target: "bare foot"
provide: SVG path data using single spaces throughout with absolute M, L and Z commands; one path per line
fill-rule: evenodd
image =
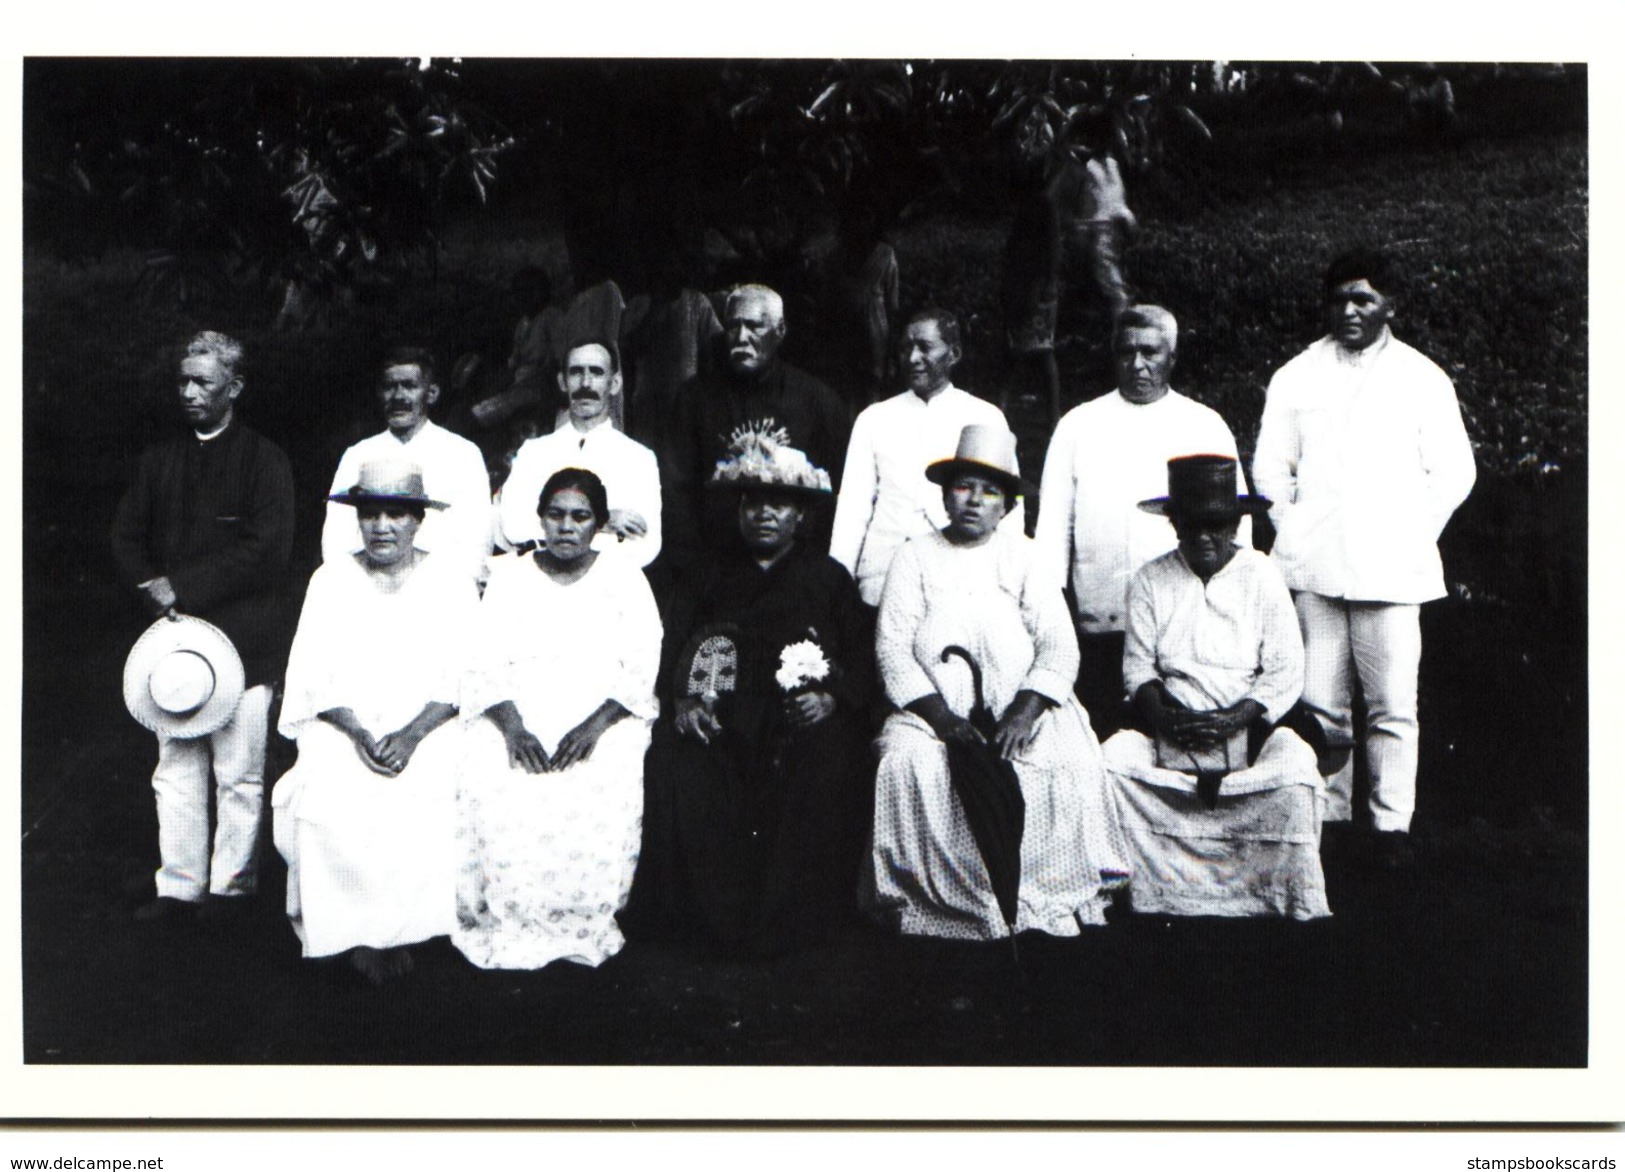
M 409 951 L 404 946 L 381 950 L 366 946 L 359 946 L 349 951 L 348 961 L 351 966 L 375 986 L 381 986 L 389 981 L 405 976 L 413 969 L 413 960 Z

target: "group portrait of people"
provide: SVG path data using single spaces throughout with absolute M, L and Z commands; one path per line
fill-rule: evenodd
M 753 283 L 673 302 L 671 360 L 626 368 L 626 337 L 579 314 L 522 321 L 510 374 L 539 423 L 494 478 L 475 442 L 434 421 L 447 377 L 427 348 L 393 347 L 379 357 L 372 386 L 384 428 L 346 450 L 327 488 L 320 557 L 291 636 L 275 616 L 300 506 L 287 454 L 252 428 L 244 346 L 208 330 L 179 347 L 176 433 L 144 452 L 112 525 L 116 570 L 148 618 L 124 668 L 126 705 L 157 736 L 158 869 L 139 922 L 233 922 L 251 905 L 267 844 L 287 863 L 286 916 L 307 958 L 335 960 L 376 985 L 408 975 L 416 945 L 443 937 L 482 969 L 600 964 L 641 939 L 737 960 L 781 956 L 859 929 L 972 941 L 1109 931 L 1120 916 L 1321 918 L 1331 915 L 1320 853 L 1330 826 L 1373 868 L 1407 869 L 1416 797 L 1421 604 L 1445 595 L 1437 538 L 1474 483 L 1475 463 L 1451 379 L 1397 335 L 1401 273 L 1379 249 L 1329 257 L 1318 291 L 1328 330 L 1270 378 L 1249 469 L 1224 418 L 1176 388 L 1179 322 L 1110 280 L 1113 389 L 1058 417 L 1038 476 L 1022 468 L 1004 409 L 954 381 L 965 333 L 951 308 L 893 312 L 863 369 L 897 376 L 882 392 L 836 389 L 784 359 L 785 300 Z M 295 743 L 292 768 L 266 776 L 271 732 Z M 1012 330 L 1012 354 L 1046 349 L 1029 321 Z

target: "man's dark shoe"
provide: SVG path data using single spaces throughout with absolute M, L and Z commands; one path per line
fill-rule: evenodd
M 1379 868 L 1391 871 L 1406 871 L 1415 865 L 1415 850 L 1409 834 L 1402 831 L 1374 832 L 1373 841 L 1375 862 Z
M 213 927 L 226 927 L 241 923 L 249 913 L 251 906 L 251 899 L 247 896 L 225 896 L 209 894 L 197 909 L 197 918 L 200 923 Z
M 190 902 L 169 897 L 157 897 L 135 909 L 132 918 L 139 923 L 160 923 L 171 922 L 192 917 L 196 910 L 196 905 Z

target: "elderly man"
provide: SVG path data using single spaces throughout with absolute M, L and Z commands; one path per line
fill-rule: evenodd
M 548 478 L 561 468 L 574 467 L 595 472 L 605 485 L 610 512 L 606 532 L 617 538 L 642 566 L 654 560 L 661 550 L 661 492 L 658 462 L 654 452 L 613 427 L 613 404 L 620 400 L 623 385 L 618 353 L 612 344 L 595 340 L 569 348 L 557 381 L 570 406 L 568 420 L 551 433 L 528 440 L 520 448 L 497 502 L 501 544 L 518 549 L 543 538 L 536 502 Z
M 802 450 L 813 464 L 833 471 L 843 466 L 852 423 L 845 404 L 828 386 L 782 360 L 779 353 L 787 333 L 781 297 L 763 285 L 743 285 L 729 293 L 724 309 L 725 366 L 719 372 L 697 376 L 680 389 L 675 407 L 675 423 L 662 456 L 666 493 L 665 541 L 671 569 L 681 574 L 711 552 L 738 542 L 737 519 L 724 500 L 707 500 L 704 486 L 719 461 L 727 457 L 736 432 L 756 430 L 778 443 Z M 828 535 L 813 540 L 823 545 Z
M 1235 440 L 1217 412 L 1169 388 L 1177 347 L 1177 322 L 1165 308 L 1143 304 L 1120 314 L 1113 333 L 1118 389 L 1071 409 L 1058 424 L 1047 452 L 1041 483 L 1041 506 L 1035 534 L 1040 570 L 1056 588 L 1070 585 L 1082 656 L 1078 693 L 1098 734 L 1104 737 L 1121 726 L 1124 701 L 1122 670 L 1127 589 L 1133 573 L 1146 562 L 1176 547 L 1175 534 L 1164 520 L 1138 510 L 1136 503 L 1163 491 L 1169 458 L 1204 453 L 1238 458 Z M 1242 518 L 1240 541 L 1251 544 L 1250 520 Z M 1237 492 L 1246 491 L 1238 465 Z
M 483 581 L 492 543 L 490 483 L 481 452 L 474 443 L 431 422 L 428 412 L 440 397 L 434 360 L 428 349 L 400 346 L 387 352 L 378 366 L 376 396 L 385 417 L 386 429 L 349 447 L 341 458 L 329 493 L 340 495 L 357 483 L 362 466 L 373 461 L 410 462 L 421 468 L 426 494 L 449 505 L 445 510 L 429 514 L 420 529 L 416 545 L 463 570 L 472 580 Z M 322 536 L 323 562 L 330 562 L 354 554 L 361 546 L 353 510 L 329 501 Z
M 998 428 L 1000 435 L 1010 430 L 999 408 L 953 385 L 950 373 L 962 356 L 960 323 L 952 313 L 937 307 L 913 313 L 905 325 L 898 356 L 908 383 L 908 390 L 864 409 L 854 423 L 833 524 L 829 553 L 853 574 L 865 604 L 876 608 L 893 555 L 907 538 L 941 529 L 947 522 L 940 487 L 927 479 L 924 469 L 931 460 L 955 446 L 964 427 L 977 424 Z M 1002 523 L 1021 533 L 1025 521 L 1019 502 Z
M 1351 691 L 1356 676 L 1368 710 L 1364 740 L 1370 781 L 1370 817 L 1384 863 L 1400 867 L 1409 861 L 1417 766 L 1417 688 L 1420 657 L 1419 604 L 1445 595 L 1437 538 L 1476 480 L 1474 459 L 1452 383 L 1440 368 L 1389 331 L 1395 307 L 1395 272 L 1382 254 L 1361 249 L 1333 260 L 1322 279 L 1331 332 L 1279 369 L 1269 384 L 1253 468 L 1258 490 L 1272 499 L 1276 539 L 1272 556 L 1294 597 L 1306 653 L 1304 701 L 1320 718 L 1333 748 L 1353 746 Z M 1350 821 L 1353 765 L 1345 752 L 1329 782 L 1328 821 Z
M 243 662 L 246 688 L 229 722 L 209 736 L 188 740 L 159 735 L 158 763 L 152 782 L 156 798 L 161 866 L 156 875 L 156 899 L 136 911 L 137 919 L 153 921 L 194 909 L 209 920 L 239 913 L 256 886 L 256 848 L 261 815 L 268 713 L 285 646 L 277 590 L 291 554 L 295 495 L 289 463 L 282 450 L 237 420 L 234 406 L 244 387 L 242 344 L 220 333 L 205 331 L 190 339 L 177 376 L 178 405 L 189 430 L 148 449 L 141 458 L 133 484 L 119 504 L 112 532 L 112 551 L 121 577 L 153 615 L 180 612 L 214 623 L 231 640 Z M 216 800 L 216 823 L 211 850 L 209 804 L 211 773 Z

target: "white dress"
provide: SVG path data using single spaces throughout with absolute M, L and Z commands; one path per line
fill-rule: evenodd
M 456 703 L 477 597 L 471 577 L 451 563 L 425 556 L 397 590 L 388 591 L 351 556 L 326 563 L 312 575 L 290 655 L 279 732 L 298 743 L 298 761 L 276 784 L 272 795 L 274 842 L 288 864 L 287 911 L 307 958 L 334 955 L 357 946 L 388 948 L 450 933 L 454 922 L 455 844 L 451 824 L 463 732 L 453 720 L 423 739 L 404 772 L 393 778 L 376 774 L 361 761 L 350 737 L 317 716 L 325 710 L 347 706 L 375 739 L 402 728 L 432 702 Z
M 1275 728 L 1254 762 L 1225 775 L 1216 806 L 1209 810 L 1196 796 L 1196 774 L 1159 765 L 1153 740 L 1129 728 L 1107 740 L 1104 750 L 1133 874 L 1129 897 L 1135 911 L 1177 915 L 1278 916 L 1304 920 L 1330 915 L 1318 849 L 1324 790 L 1313 750 L 1288 728 Z M 1147 682 L 1160 679 L 1175 700 L 1193 710 L 1213 710 L 1247 699 L 1258 701 L 1270 722 L 1281 721 L 1301 693 L 1304 659 L 1291 597 L 1270 559 L 1256 550 L 1238 549 L 1227 565 L 1204 583 L 1174 550 L 1141 567 L 1130 585 L 1124 679 L 1130 695 Z
M 1038 719 L 1036 739 L 1014 763 L 1026 806 L 1016 931 L 1035 929 L 1054 935 L 1078 935 L 1081 925 L 1102 923 L 1111 888 L 1126 873 L 1106 797 L 1101 749 L 1072 690 L 1079 662 L 1074 630 L 1058 587 L 1042 588 L 1032 579 L 1032 542 L 1001 530 L 982 547 L 956 547 L 938 532 L 911 539 L 898 552 L 889 571 L 878 618 L 876 649 L 888 697 L 899 708 L 935 690 L 957 715 L 967 716 L 974 700 L 970 671 L 960 658 L 942 663 L 942 649 L 954 643 L 968 650 L 981 667 L 986 704 L 998 716 L 1022 689 L 1032 690 L 1054 702 Z M 980 854 L 951 785 L 946 747 L 918 715 L 898 710 L 889 717 L 880 736 L 872 861 L 872 900 L 879 917 L 904 933 L 971 939 L 997 938 L 1008 934 Z
M 462 696 L 469 751 L 458 791 L 458 834 L 461 857 L 454 942 L 472 962 L 484 968 L 535 969 L 563 958 L 594 966 L 618 952 L 624 942 L 614 916 L 626 901 L 637 860 L 641 834 L 643 761 L 657 707 L 654 693 L 662 636 L 658 611 L 642 572 L 626 560 L 601 557 L 582 578 L 566 586 L 554 582 L 529 555 L 498 558 L 482 601 L 474 663 Z M 563 771 L 533 774 L 510 764 L 501 731 L 483 713 L 509 699 L 550 757 L 565 734 L 594 712 L 607 698 L 617 701 L 632 714 L 609 727 L 588 759 Z

